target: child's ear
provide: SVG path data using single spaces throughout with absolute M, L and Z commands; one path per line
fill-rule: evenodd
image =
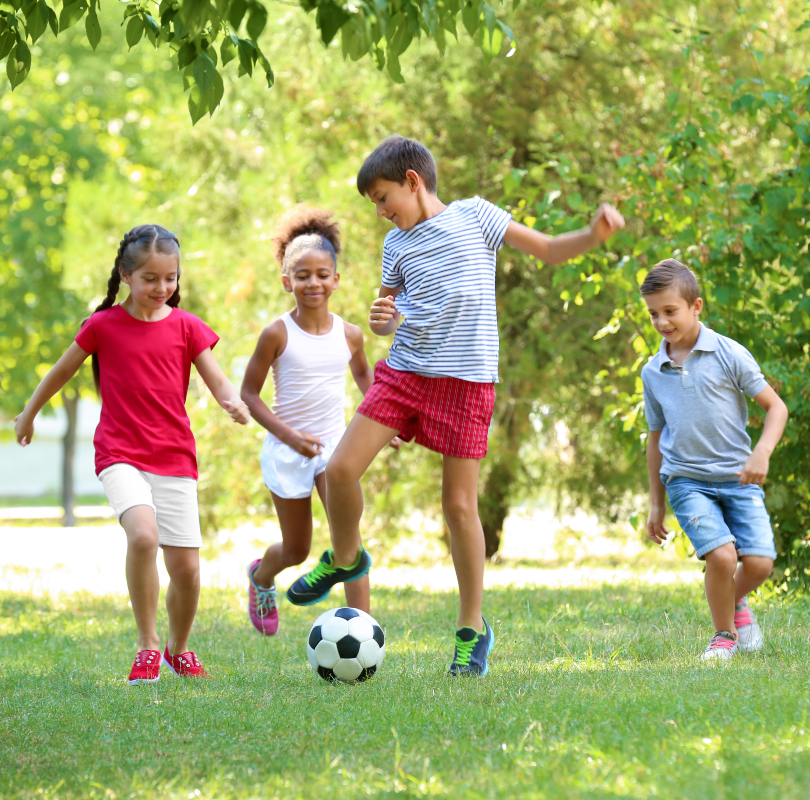
M 282 283 L 285 291 L 292 294 L 293 288 L 290 279 L 288 275 L 282 272 Z
M 695 301 L 693 308 L 695 314 L 701 314 L 703 307 L 703 301 L 701 297 L 698 297 Z
M 418 190 L 420 182 L 420 176 L 416 171 L 412 170 L 407 170 L 405 176 L 408 187 L 410 191 L 415 192 Z

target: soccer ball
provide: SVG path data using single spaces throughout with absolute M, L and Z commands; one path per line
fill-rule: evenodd
M 328 610 L 317 619 L 310 631 L 307 643 L 307 655 L 311 666 L 324 680 L 351 683 L 364 681 L 373 675 L 382 663 L 385 655 L 385 637 L 382 628 L 370 615 L 358 609 L 344 607 Z

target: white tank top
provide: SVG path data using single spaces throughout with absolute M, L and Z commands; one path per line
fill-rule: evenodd
M 274 398 L 271 410 L 284 423 L 297 430 L 324 438 L 340 435 L 345 428 L 345 395 L 346 367 L 352 356 L 346 338 L 343 320 L 332 312 L 332 330 L 324 335 L 311 335 L 299 327 L 288 313 L 281 315 L 287 331 L 287 346 L 273 364 Z M 277 442 L 278 438 L 268 432 L 268 438 Z

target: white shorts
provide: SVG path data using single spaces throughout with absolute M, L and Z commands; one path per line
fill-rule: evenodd
M 328 462 L 342 436 L 342 434 L 321 440 L 323 445 L 321 453 L 311 458 L 302 455 L 287 445 L 269 437 L 265 438 L 261 454 L 261 464 L 264 483 L 275 495 L 287 499 L 298 499 L 310 497 L 315 485 L 315 478 L 324 472 Z
M 197 494 L 197 481 L 191 477 L 165 476 L 142 471 L 128 464 L 118 463 L 103 470 L 99 476 L 110 505 L 119 521 L 124 512 L 133 507 L 141 505 L 150 507 L 154 512 L 157 524 L 160 545 L 201 548 L 202 543 Z

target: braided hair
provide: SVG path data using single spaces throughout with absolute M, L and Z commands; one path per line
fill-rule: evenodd
M 161 226 L 148 224 L 135 227 L 126 233 L 120 243 L 114 265 L 107 283 L 107 295 L 93 313 L 111 308 L 114 304 L 120 287 L 122 275 L 129 276 L 143 265 L 148 258 L 155 253 L 179 256 L 179 241 L 175 235 Z M 100 392 L 100 368 L 97 354 L 92 354 L 92 367 L 96 388 Z M 178 266 L 178 283 L 174 292 L 167 302 L 170 307 L 177 307 L 180 302 L 180 294 L 179 283 L 180 271 Z M 82 322 L 82 327 L 88 322 L 89 318 Z
M 297 205 L 286 212 L 277 220 L 273 240 L 275 256 L 282 268 L 283 274 L 289 275 L 295 262 L 306 252 L 312 249 L 322 250 L 330 254 L 337 268 L 336 257 L 341 251 L 338 223 L 333 220 L 330 212 L 305 205 Z

